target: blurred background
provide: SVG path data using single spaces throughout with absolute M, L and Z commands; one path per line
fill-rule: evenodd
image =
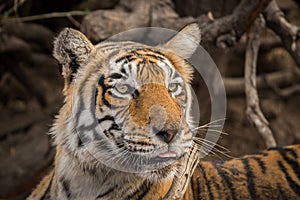
M 0 199 L 24 199 L 47 171 L 51 166 L 54 154 L 54 148 L 51 144 L 51 139 L 47 134 L 55 115 L 63 103 L 62 91 L 63 83 L 56 60 L 52 56 L 53 38 L 65 27 L 70 27 L 83 31 L 93 43 L 97 43 L 117 33 L 137 27 L 155 26 L 169 28 L 176 30 L 191 22 L 197 22 L 203 26 L 223 17 L 232 14 L 241 0 L 220 0 L 216 1 L 204 0 L 109 0 L 67 0 L 63 1 L 55 0 L 0 0 Z M 262 112 L 268 121 L 278 145 L 283 145 L 300 143 L 300 84 L 299 68 L 282 43 L 280 37 L 268 28 L 264 28 L 260 38 L 261 45 L 259 50 L 257 67 L 258 93 Z M 266 148 L 263 138 L 258 131 L 249 121 L 245 113 L 246 107 L 245 93 L 243 84 L 246 42 L 246 34 L 242 34 L 237 43 L 227 46 L 216 45 L 216 42 L 203 42 L 203 46 L 209 53 L 221 72 L 225 85 L 227 97 L 227 111 L 224 130 L 228 135 L 221 135 L 219 143 L 230 151 L 229 155 L 234 157 L 256 152 Z M 206 86 L 200 76 L 196 74 L 193 83 L 193 87 L 198 96 L 201 113 L 201 124 L 208 123 L 210 118 L 210 101 Z M 300 26 L 300 0 L 278 0 L 277 3 L 287 20 L 296 26 Z M 208 160 L 228 158 L 220 155 L 203 158 Z

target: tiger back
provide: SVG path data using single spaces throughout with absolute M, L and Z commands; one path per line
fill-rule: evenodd
M 266 151 L 226 161 L 200 162 L 196 168 L 192 177 L 184 198 L 185 199 L 265 199 L 300 199 L 300 145 L 290 145 L 292 146 L 270 148 Z
M 299 146 L 288 147 L 282 149 L 270 150 L 260 154 L 218 163 L 208 162 L 199 162 L 200 154 L 199 146 L 192 140 L 196 130 L 191 115 L 191 104 L 192 100 L 190 83 L 192 79 L 193 67 L 186 61 L 195 51 L 200 41 L 200 32 L 197 24 L 189 24 L 164 44 L 155 47 L 129 41 L 119 42 L 103 42 L 94 46 L 83 34 L 72 29 L 65 29 L 59 34 L 54 43 L 54 56 L 59 62 L 65 83 L 63 91 L 65 101 L 49 133 L 53 136 L 56 149 L 54 169 L 47 175 L 27 199 L 182 199 L 247 199 L 256 197 L 267 198 L 271 196 L 266 195 L 279 188 L 288 192 L 289 197 L 299 198 Z M 270 178 L 278 173 L 281 177 L 276 181 Z M 277 162 L 281 162 L 281 167 L 273 167 Z M 282 154 L 286 155 L 290 160 L 286 161 Z M 264 180 L 264 184 L 259 183 Z

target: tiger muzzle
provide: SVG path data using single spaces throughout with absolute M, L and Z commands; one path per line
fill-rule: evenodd
M 150 125 L 150 130 L 152 130 L 152 134 L 162 141 L 166 143 L 170 143 L 175 136 L 179 129 L 181 122 L 182 113 L 181 108 L 176 98 L 172 98 L 165 86 L 157 84 L 146 84 L 141 89 L 139 97 L 130 101 L 129 107 L 129 111 L 131 119 L 138 127 L 149 127 Z

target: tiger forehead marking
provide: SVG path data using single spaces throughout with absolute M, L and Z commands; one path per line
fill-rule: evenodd
M 137 48 L 128 52 L 123 52 L 119 55 L 115 56 L 110 63 L 110 66 L 117 69 L 125 74 L 125 75 L 132 74 L 132 80 L 136 79 L 142 81 L 144 81 L 140 79 L 147 79 L 152 82 L 159 82 L 159 83 L 163 80 L 167 81 L 169 77 L 176 75 L 175 72 L 176 71 L 174 67 L 170 62 L 162 53 L 157 51 L 153 51 L 150 49 L 140 49 L 141 47 Z

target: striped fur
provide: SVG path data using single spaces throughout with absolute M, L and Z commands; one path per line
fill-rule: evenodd
M 261 154 L 228 161 L 221 163 L 199 162 L 199 150 L 193 139 L 193 132 L 195 128 L 190 115 L 191 97 L 190 82 L 192 78 L 192 68 L 186 61 L 195 51 L 200 39 L 199 29 L 195 23 L 184 28 L 164 45 L 153 47 L 129 41 L 119 42 L 103 42 L 93 46 L 84 35 L 77 31 L 70 29 L 63 30 L 56 39 L 54 45 L 54 56 L 60 63 L 65 83 L 64 89 L 65 101 L 50 132 L 57 147 L 54 168 L 44 179 L 27 199 L 169 199 L 252 199 L 257 197 L 266 198 L 276 194 L 270 191 L 280 188 L 287 193 L 279 193 L 288 197 L 298 197 L 299 179 L 299 146 L 270 150 Z M 281 175 L 278 180 L 271 179 L 277 172 Z
M 210 199 L 230 199 L 234 200 L 243 199 L 250 199 L 254 200 L 259 199 L 296 199 L 300 199 L 300 145 L 294 145 L 292 146 L 272 148 L 266 151 L 260 153 L 226 161 L 210 162 L 200 162 L 196 168 L 185 195 L 183 199 Z

